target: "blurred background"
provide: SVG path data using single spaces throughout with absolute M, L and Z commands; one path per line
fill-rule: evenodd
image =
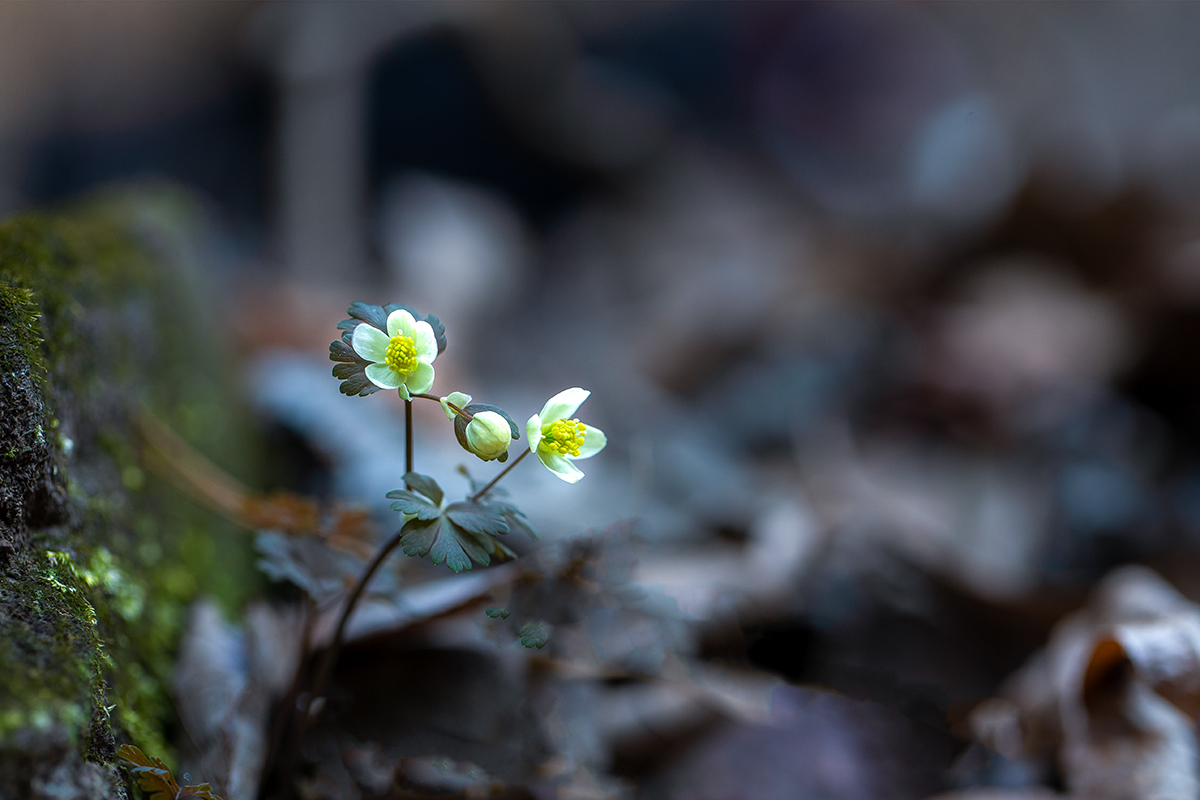
M 1186 595 L 1200 596 L 1200 54 L 1200 5 L 1113 3 L 213 3 L 0 3 L 0 213 L 58 204 L 116 181 L 168 179 L 196 194 L 206 211 L 205 296 L 274 453 L 269 479 L 289 489 L 366 505 L 392 524 L 384 495 L 403 472 L 402 425 L 396 398 L 341 398 L 325 352 L 350 301 L 407 303 L 440 316 L 450 336 L 434 392 L 465 391 L 524 420 L 563 387 L 592 390 L 580 417 L 608 432 L 609 447 L 571 487 L 530 466 L 505 482 L 548 542 L 570 540 L 619 520 L 637 519 L 633 579 L 691 631 L 677 646 L 702 663 L 736 663 L 795 687 L 821 687 L 823 703 L 774 698 L 772 735 L 744 720 L 706 726 L 609 716 L 571 756 L 617 797 L 631 783 L 661 797 L 917 797 L 961 785 L 1028 785 L 1054 779 L 968 745 L 955 726 L 971 703 L 990 695 L 1105 572 L 1126 562 L 1152 565 Z M 448 478 L 464 459 L 434 403 L 420 406 L 417 470 Z M 578 700 L 594 719 L 607 705 Z

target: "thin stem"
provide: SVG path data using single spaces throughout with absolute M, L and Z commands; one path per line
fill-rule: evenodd
M 476 502 L 494 487 L 499 481 L 502 478 L 527 456 L 531 452 L 529 448 L 524 448 L 521 454 L 515 459 L 491 481 L 480 490 L 470 497 L 469 502 Z
M 413 421 L 412 402 L 409 400 L 405 402 L 405 417 L 406 439 L 405 449 L 406 463 L 406 474 L 413 472 L 414 466 L 413 443 Z
M 427 393 L 411 394 L 412 398 L 420 398 L 435 401 L 441 403 L 444 401 L 446 405 L 450 407 L 457 415 L 462 417 L 468 421 L 474 420 L 474 415 L 466 411 L 455 404 L 441 397 Z
M 311 710 L 313 702 L 322 697 L 344 644 L 344 633 L 347 622 L 370 580 L 386 558 L 400 543 L 403 532 L 402 528 L 381 548 L 354 587 L 340 616 L 331 645 L 322 661 L 309 695 L 309 702 L 296 726 L 292 747 L 281 775 L 285 797 L 291 795 L 291 786 L 288 782 L 296 766 L 303 740 L 316 716 Z

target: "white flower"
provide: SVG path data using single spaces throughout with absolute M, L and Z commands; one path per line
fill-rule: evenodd
M 412 395 L 428 392 L 435 378 L 432 363 L 438 354 L 437 343 L 432 327 L 425 321 L 416 321 L 408 311 L 398 308 L 387 317 L 387 334 L 370 324 L 362 323 L 355 328 L 352 339 L 352 347 L 363 359 L 373 362 L 365 368 L 366 377 L 374 384 L 385 389 L 397 389 L 404 400 L 411 400 Z
M 465 434 L 470 451 L 485 461 L 497 459 L 506 453 L 512 440 L 512 430 L 507 420 L 495 411 L 479 411 L 474 414 L 472 420 L 466 427 Z
M 575 483 L 585 475 L 571 461 L 591 457 L 604 448 L 607 442 L 605 435 L 600 429 L 585 424 L 576 419 L 568 419 L 590 395 L 589 391 L 579 388 L 571 388 L 559 393 L 547 401 L 540 414 L 532 416 L 527 423 L 526 428 L 530 449 L 549 470 L 567 483 Z

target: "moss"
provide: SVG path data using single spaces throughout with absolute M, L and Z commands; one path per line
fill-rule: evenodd
M 0 224 L 0 497 L 0 671 L 0 785 L 0 795 L 6 795 L 13 761 L 4 754 L 36 744 L 65 748 L 99 764 L 112 764 L 116 736 L 170 762 L 165 732 L 173 719 L 167 686 L 188 603 L 202 590 L 233 611 L 259 586 L 248 538 L 145 473 L 131 419 L 140 407 L 149 408 L 211 458 L 248 480 L 247 438 L 225 388 L 220 354 L 186 274 L 196 255 L 197 206 L 180 192 L 157 190 L 107 195 L 63 214 L 26 216 Z

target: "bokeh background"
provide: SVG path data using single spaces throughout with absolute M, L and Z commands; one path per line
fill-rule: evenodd
M 574 754 L 615 797 L 635 784 L 659 797 L 917 797 L 957 786 L 1054 780 L 970 745 L 955 721 L 1019 665 L 1101 576 L 1122 563 L 1150 564 L 1188 595 L 1200 593 L 1200 37 L 1200 5 L 1116 3 L 403 3 L 0 3 L 0 213 L 52 206 L 118 181 L 169 180 L 193 192 L 206 211 L 203 295 L 272 452 L 264 484 L 368 506 L 390 525 L 385 495 L 404 470 L 399 402 L 339 397 L 325 351 L 349 301 L 404 302 L 439 315 L 450 335 L 434 392 L 466 391 L 523 419 L 568 385 L 594 392 L 580 416 L 608 432 L 610 446 L 572 487 L 533 467 L 513 473 L 508 488 L 550 543 L 633 518 L 639 543 L 631 576 L 689 627 L 692 658 L 753 668 L 790 686 L 820 686 L 824 704 L 778 695 L 773 729 L 727 719 L 718 730 L 666 708 L 658 723 L 581 698 L 582 715 L 606 720 Z M 447 477 L 464 458 L 432 403 L 419 408 L 418 470 Z

